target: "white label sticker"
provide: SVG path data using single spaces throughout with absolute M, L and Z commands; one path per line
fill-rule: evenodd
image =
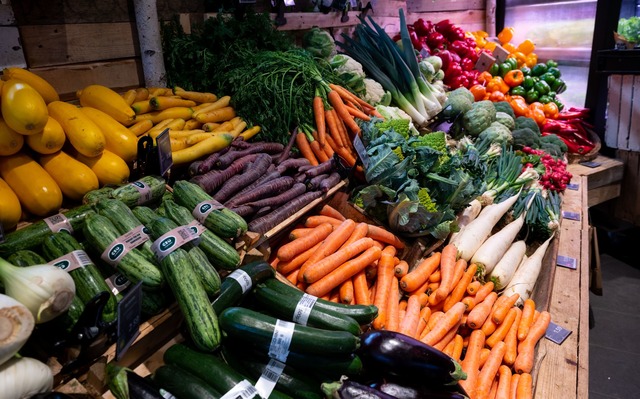
M 145 232 L 145 228 L 143 225 L 139 225 L 131 231 L 122 235 L 109 245 L 101 255 L 101 259 L 110 265 L 115 267 L 119 264 L 121 260 L 128 252 L 149 240 L 149 235 Z
M 293 322 L 303 325 L 307 324 L 310 313 L 318 298 L 314 296 L 304 293 L 296 306 L 293 316 Z
M 180 226 L 175 228 L 164 234 L 154 241 L 151 248 L 158 261 L 161 261 L 168 255 L 185 244 L 199 237 L 194 233 L 192 229 L 186 226 Z
M 94 264 L 84 250 L 75 250 L 54 260 L 48 263 L 68 272 Z
M 268 353 L 269 357 L 285 363 L 288 356 L 289 348 L 295 328 L 295 323 L 285 321 L 278 319 L 276 323 Z
M 230 274 L 226 277 L 236 280 L 240 284 L 243 294 L 252 288 L 252 282 L 251 278 L 248 273 L 241 269 L 236 269 Z
M 235 386 L 221 397 L 220 399 L 249 399 L 255 397 L 258 393 L 257 389 L 247 380 L 243 380 Z
M 209 213 L 215 210 L 223 209 L 224 207 L 223 205 L 214 199 L 210 199 L 197 204 L 195 208 L 192 212 L 192 214 L 200 223 L 204 223 Z
M 176 397 L 169 392 L 161 388 L 159 391 L 159 392 L 164 399 L 177 399 Z
M 112 275 L 105 279 L 107 285 L 113 294 L 113 295 L 117 295 L 130 286 L 130 282 L 125 276 L 118 272 Z
M 54 233 L 62 231 L 66 231 L 69 233 L 73 233 L 74 231 L 71 225 L 65 215 L 60 213 L 43 219 L 43 220 L 47 225 L 51 231 Z
M 151 201 L 152 197 L 152 192 L 150 186 L 141 181 L 136 181 L 129 184 L 132 186 L 139 192 L 140 196 L 136 204 L 141 205 Z
M 194 220 L 188 224 L 187 225 L 197 236 L 201 236 L 202 233 L 207 230 L 205 226 L 201 224 L 198 220 Z
M 260 396 L 264 398 L 268 398 L 271 394 L 276 386 L 277 382 L 282 374 L 285 367 L 285 364 L 275 359 L 271 359 L 264 369 L 262 374 L 256 383 L 255 386 Z

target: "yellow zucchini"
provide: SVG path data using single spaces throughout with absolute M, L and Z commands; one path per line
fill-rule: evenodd
M 137 155 L 137 137 L 124 126 L 109 115 L 102 111 L 92 107 L 84 107 L 80 109 L 94 122 L 99 126 L 103 133 L 106 141 L 105 148 L 119 156 L 126 162 L 133 162 Z
M 121 185 L 128 182 L 130 171 L 129 167 L 123 159 L 108 150 L 104 150 L 100 156 L 94 157 L 89 157 L 79 154 L 76 157 L 79 161 L 88 166 L 96 175 L 101 186 L 108 185 Z
M 14 79 L 10 79 L 2 85 L 1 104 L 1 109 L 2 115 L 7 125 L 17 132 L 24 135 L 36 134 L 42 131 L 48 120 L 48 115 L 47 106 L 42 96 L 31 86 L 20 80 Z
M 79 108 L 72 104 L 60 101 L 55 101 L 48 104 L 49 114 L 60 123 L 71 145 L 81 154 L 90 157 L 94 157 L 100 155 L 106 147 L 106 139 L 100 127 L 94 122 Z
M 132 133 L 137 137 L 138 137 L 148 132 L 153 126 L 153 122 L 150 120 L 140 120 L 133 125 L 127 128 Z
M 0 157 L 0 175 L 6 182 L 17 196 L 23 208 L 28 212 L 36 216 L 43 217 L 58 211 L 61 207 L 63 198 L 61 190 L 53 178 L 45 171 L 43 167 L 27 154 L 20 152 L 13 155 L 4 157 Z
M 8 67 L 3 70 L 3 80 L 16 79 L 20 80 L 28 84 L 36 90 L 42 97 L 47 104 L 53 101 L 58 101 L 60 98 L 55 88 L 48 82 L 45 79 L 34 73 L 25 69 L 16 67 Z
M 216 134 L 187 148 L 173 152 L 172 156 L 174 165 L 178 165 L 192 162 L 202 157 L 213 153 L 227 147 L 233 139 L 233 135 L 221 133 L 223 134 Z
M 56 182 L 60 188 L 64 196 L 74 201 L 81 201 L 84 195 L 88 192 L 99 188 L 99 182 L 97 176 L 88 166 L 67 154 L 63 150 L 56 153 L 47 155 L 40 156 L 40 163 Z
M 78 98 L 82 107 L 91 107 L 96 108 L 108 114 L 123 125 L 128 126 L 134 122 L 136 116 L 134 111 L 121 95 L 108 87 L 98 84 L 94 84 L 83 88 L 79 93 Z
M 219 122 L 228 121 L 234 118 L 236 115 L 234 108 L 230 106 L 221 108 L 212 111 L 202 112 L 195 116 L 195 119 L 199 121 L 204 123 L 211 122 Z
M 19 199 L 9 185 L 0 177 L 0 223 L 5 231 L 11 229 L 16 226 L 20 219 L 22 214 L 22 211 Z
M 192 108 L 186 107 L 173 107 L 161 111 L 157 111 L 145 113 L 137 116 L 137 120 L 147 119 L 151 120 L 155 125 L 166 119 L 182 119 L 186 120 L 191 119 L 193 112 Z
M 40 154 L 52 154 L 61 150 L 66 140 L 66 135 L 62 127 L 59 122 L 50 116 L 49 116 L 48 121 L 43 130 L 43 131 L 37 134 L 26 136 L 26 143 L 30 148 Z
M 12 155 L 18 152 L 23 146 L 25 137 L 32 137 L 30 136 L 25 136 L 19 133 L 12 129 L 6 124 L 2 118 L 0 118 L 0 156 Z

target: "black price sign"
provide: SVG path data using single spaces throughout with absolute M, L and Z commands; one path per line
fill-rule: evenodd
M 580 162 L 580 166 L 581 165 L 591 168 L 595 168 L 601 166 L 601 163 L 596 162 L 592 161 L 583 161 L 585 162 Z
M 161 176 L 165 176 L 173 164 L 171 146 L 170 139 L 169 130 L 167 127 L 162 133 L 158 135 L 156 139 L 158 152 L 159 166 L 159 171 Z
M 545 337 L 555 343 L 559 345 L 571 334 L 571 331 L 566 329 L 565 328 L 554 323 L 550 322 L 545 333 Z
M 142 291 L 141 286 L 141 281 L 127 291 L 123 299 L 118 303 L 117 314 L 117 331 L 116 354 L 116 358 L 119 362 L 139 334 L 139 329 L 141 318 Z
M 366 148 L 359 135 L 356 135 L 353 141 L 353 144 L 358 156 L 361 160 L 365 169 L 367 169 L 369 164 L 369 158 L 367 153 Z

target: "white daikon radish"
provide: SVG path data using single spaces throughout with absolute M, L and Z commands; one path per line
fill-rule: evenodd
M 554 236 L 553 234 L 552 236 L 539 246 L 533 254 L 525 260 L 522 263 L 517 269 L 511 280 L 501 295 L 511 296 L 515 293 L 519 293 L 519 298 L 516 304 L 517 306 L 521 306 L 526 299 L 530 298 L 532 292 L 540 273 L 544 256 L 550 243 Z
M 482 272 L 482 276 L 489 274 L 507 251 L 524 225 L 525 217 L 525 212 L 522 212 L 520 216 L 505 226 L 500 230 L 486 239 L 471 258 L 471 263 L 475 263 Z
M 496 291 L 499 291 L 506 287 L 511 280 L 520 264 L 522 263 L 526 256 L 525 254 L 527 248 L 524 240 L 520 240 L 512 243 L 504 255 L 485 279 L 493 282 Z
M 26 342 L 33 331 L 35 324 L 34 317 L 27 307 L 13 298 L 0 293 L 0 365 L 14 356 L 22 347 Z
M 459 256 L 468 262 L 478 249 L 490 235 L 493 228 L 507 211 L 511 208 L 519 197 L 520 192 L 499 203 L 486 206 L 482 210 L 478 216 L 472 221 L 457 235 L 450 242 L 458 248 Z
M 482 209 L 482 204 L 478 199 L 474 199 L 460 214 L 457 219 L 457 225 L 460 230 L 451 234 L 450 241 L 454 239 L 454 237 L 460 233 L 465 226 L 466 226 L 478 216 Z
M 0 377 L 1 397 L 4 399 L 21 399 L 30 398 L 39 393 L 46 393 L 51 391 L 53 387 L 53 374 L 49 366 L 36 359 L 28 357 L 15 357 L 0 365 Z

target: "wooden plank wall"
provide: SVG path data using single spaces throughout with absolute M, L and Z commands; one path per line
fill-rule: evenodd
M 0 0 L 0 60 L 8 64 L 2 66 L 25 66 L 49 81 L 59 92 L 64 100 L 74 99 L 76 91 L 91 83 L 99 83 L 120 91 L 144 84 L 135 19 L 132 2 L 125 0 L 108 0 L 98 3 L 80 2 L 72 0 L 14 0 L 12 5 L 8 0 Z M 398 10 L 404 7 L 408 23 L 422 17 L 436 22 L 446 18 L 468 30 L 485 29 L 485 0 L 386 0 L 371 2 L 374 8 L 368 13 L 392 35 L 399 31 Z M 349 21 L 341 22 L 341 13 L 310 12 L 313 6 L 310 0 L 296 2 L 296 7 L 287 7 L 287 24 L 280 29 L 300 33 L 314 25 L 330 29 L 335 38 L 342 33 L 350 34 L 358 19 L 359 11 L 349 11 Z M 178 14 L 188 29 L 189 24 L 202 21 L 205 15 L 204 2 L 196 0 L 157 0 L 159 20 L 166 22 Z M 273 12 L 269 0 L 257 1 L 254 7 L 257 12 Z M 8 58 L 5 52 L 15 52 L 18 58 Z M 12 29 L 13 34 L 5 33 Z

